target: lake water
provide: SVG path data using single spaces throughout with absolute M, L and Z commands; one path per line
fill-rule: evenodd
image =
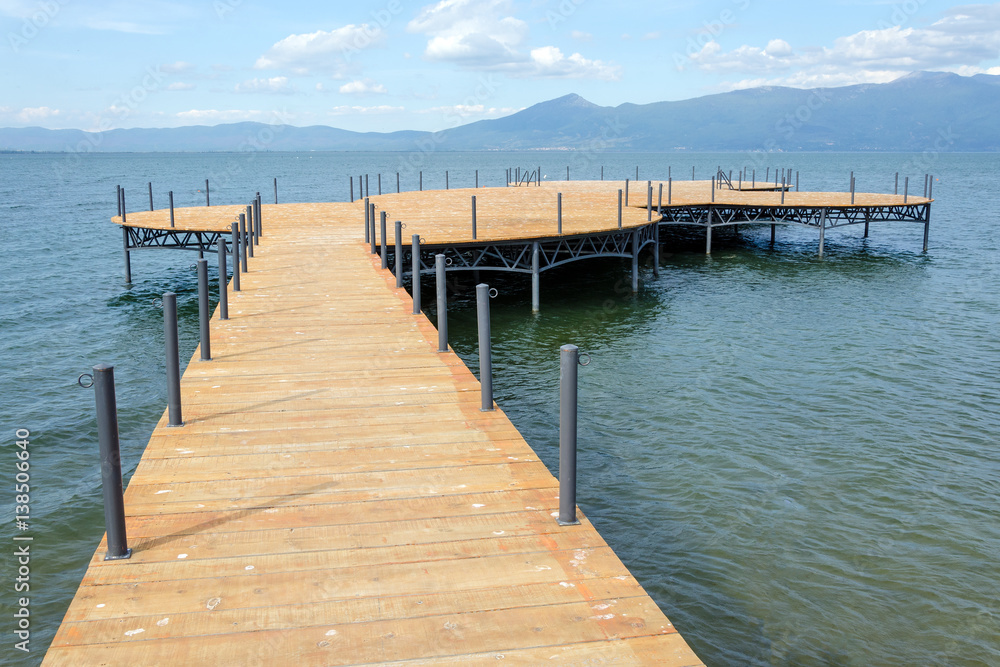
M 133 285 L 123 283 L 120 233 L 112 224 L 115 184 L 125 186 L 130 210 L 148 208 L 147 182 L 152 180 L 157 209 L 172 188 L 177 206 L 204 204 L 203 179 L 211 177 L 212 203 L 244 203 L 257 191 L 269 202 L 275 176 L 282 202 L 346 200 L 349 175 L 384 174 L 383 188 L 415 189 L 422 168 L 425 189 L 442 188 L 447 169 L 452 187 L 471 186 L 478 168 L 481 185 L 501 185 L 506 166 L 541 167 L 549 179 L 590 178 L 649 178 L 695 174 L 707 180 L 718 165 L 800 170 L 802 190 L 846 190 L 853 170 L 860 191 L 892 192 L 895 172 L 911 177 L 911 192 L 921 193 L 924 172 L 935 173 L 930 252 L 921 253 L 922 226 L 910 223 L 873 224 L 867 240 L 856 227 L 828 232 L 826 258 L 816 258 L 816 231 L 780 228 L 774 247 L 767 228 L 715 232 L 714 254 L 706 258 L 699 232 L 667 232 L 659 280 L 645 262 L 639 295 L 631 295 L 628 261 L 587 261 L 542 274 L 542 313 L 530 313 L 530 278 L 483 274 L 501 293 L 492 306 L 497 401 L 552 470 L 557 467 L 558 347 L 576 343 L 594 359 L 580 374 L 580 506 L 708 665 L 1000 665 L 1000 450 L 1000 229 L 1000 155 L 812 154 L 600 154 L 560 153 L 392 153 L 0 155 L 0 312 L 3 434 L 4 582 L 15 579 L 13 535 L 31 536 L 31 654 L 13 651 L 11 616 L 5 611 L 3 659 L 28 666 L 40 662 L 104 530 L 92 392 L 76 386 L 77 376 L 101 362 L 115 364 L 123 455 L 130 475 L 165 404 L 161 317 L 153 299 L 166 290 L 179 292 L 183 360 L 193 351 L 198 336 L 193 253 L 158 251 L 133 253 Z M 13 522 L 16 429 L 30 429 L 31 529 L 18 533 Z M 453 346 L 477 369 L 472 281 L 463 279 L 455 291 L 450 322 Z M 16 594 L 4 583 L 3 610 L 12 609 Z

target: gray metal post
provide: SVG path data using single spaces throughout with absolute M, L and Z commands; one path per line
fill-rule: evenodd
M 781 184 L 781 205 L 784 206 L 785 202 L 786 183 L 785 180 L 784 176 L 783 176 Z
M 755 188 L 755 177 L 756 171 L 754 168 L 752 171 L 752 188 Z
M 923 246 L 923 252 L 928 252 L 929 236 L 930 210 L 930 205 L 928 204 L 926 208 L 925 218 L 924 223 Z
M 239 292 L 241 288 L 240 285 L 240 262 L 239 258 L 240 252 L 239 248 L 240 244 L 239 230 L 237 222 L 233 222 L 231 226 L 232 242 L 231 242 L 233 262 L 233 286 L 234 292 Z
M 123 238 L 123 242 L 124 264 L 126 283 L 131 285 L 132 279 L 131 275 L 130 252 L 128 243 L 129 239 L 129 235 L 128 228 L 123 226 L 122 228 Z
M 378 182 L 378 195 L 382 195 L 381 173 L 380 172 L 377 176 Z
M 855 198 L 856 186 L 855 179 L 852 172 L 851 181 L 851 204 L 854 205 L 855 203 Z
M 172 292 L 163 293 L 162 302 L 164 318 L 165 352 L 168 405 L 168 424 L 172 427 L 183 426 L 180 387 L 180 369 L 176 294 Z
M 248 239 L 246 229 L 246 222 L 245 213 L 240 213 L 239 218 L 240 254 L 241 266 L 242 272 L 248 272 L 248 258 L 247 243 Z
M 227 267 L 226 248 L 225 240 L 220 236 L 217 246 L 218 250 L 219 292 L 219 304 L 220 320 L 229 320 L 228 313 Z
M 419 315 L 422 309 L 421 296 L 421 281 L 420 276 L 421 272 L 420 247 L 420 239 L 419 234 L 413 234 L 411 238 L 412 270 L 412 289 L 413 315 Z
M 126 206 L 125 201 L 125 188 L 121 187 L 120 190 L 120 213 L 123 224 L 127 222 Z
M 710 205 L 707 211 L 706 238 L 706 254 L 711 254 L 712 229 L 713 209 Z
M 618 229 L 622 229 L 623 225 L 623 190 L 619 188 L 618 193 Z
M 403 287 L 403 267 L 402 244 L 402 221 L 396 221 L 394 231 L 395 255 L 395 269 L 396 287 L 399 288 Z
M 868 210 L 866 208 L 865 212 L 865 216 L 864 233 L 863 238 L 868 238 L 869 236 L 870 215 Z
M 541 173 L 541 167 L 539 166 L 537 171 L 536 174 L 536 187 L 540 187 Z
M 354 181 L 353 176 L 349 176 L 350 186 L 350 201 L 352 204 L 355 200 L 354 196 L 353 183 Z
M 654 278 L 659 278 L 660 273 L 659 269 L 660 265 L 661 252 L 660 243 L 660 225 L 655 225 L 654 230 Z
M 277 180 L 275 176 L 273 180 L 274 198 L 274 202 L 276 206 L 278 203 L 278 199 Z
M 370 253 L 373 255 L 378 252 L 377 243 L 376 224 L 374 218 L 369 214 L 368 217 L 369 231 L 367 235 L 370 239 Z
M 471 196 L 472 216 L 472 236 L 473 240 L 477 240 L 477 199 L 475 195 Z
M 557 198 L 557 231 L 560 236 L 562 233 L 562 193 L 558 193 Z
M 364 195 L 366 199 L 370 197 L 369 176 L 368 174 L 365 174 L 364 179 Z
M 827 212 L 826 208 L 821 208 L 820 229 L 819 252 L 819 257 L 823 258 L 825 249 L 825 232 Z
M 370 235 L 370 210 L 368 201 L 366 198 L 364 207 L 365 209 L 365 214 L 364 218 L 365 226 L 365 241 L 367 244 L 370 240 L 369 233 Z
M 647 187 L 647 221 L 651 221 L 652 217 L 652 187 L 650 182 Z
M 773 245 L 775 242 L 776 231 L 776 227 L 775 223 L 770 225 L 771 229 L 771 238 L 770 243 Z
M 199 308 L 200 348 L 202 361 L 211 361 L 210 325 L 209 292 L 207 259 L 197 259 L 198 300 Z
M 798 192 L 800 191 L 799 184 L 799 171 L 796 171 L 796 192 Z
M 447 311 L 446 258 L 444 254 L 437 254 L 435 257 L 436 281 L 437 311 L 438 343 L 438 352 L 448 352 L 448 346 Z
M 359 174 L 358 179 L 359 188 L 358 195 L 358 199 L 360 200 L 364 199 L 364 185 L 363 176 Z
M 175 216 L 174 203 L 173 192 L 169 190 L 168 194 L 169 204 L 170 226 L 172 229 L 175 225 Z
M 671 176 L 668 180 L 668 205 L 672 205 L 672 178 Z
M 422 191 L 422 171 L 420 171 L 419 174 L 419 191 Z
M 387 215 L 385 211 L 381 211 L 380 228 L 380 238 L 381 260 L 381 269 L 388 269 L 387 241 Z
M 602 164 L 601 169 L 601 179 L 599 180 L 603 181 L 604 179 L 604 167 Z
M 537 241 L 532 243 L 532 312 L 540 312 L 540 246 Z
M 119 217 L 122 215 L 121 196 L 121 186 L 116 184 L 116 198 L 117 214 Z
M 566 180 L 569 181 L 570 179 L 570 168 L 571 167 L 567 166 L 566 171 L 567 175 Z
M 929 199 L 933 199 L 933 185 L 934 179 L 933 175 L 929 175 L 929 183 L 927 197 Z
M 478 169 L 476 170 L 475 171 L 475 188 L 478 189 L 479 187 Z
M 695 179 L 695 168 L 693 165 L 692 170 L 692 179 L 690 180 L 694 181 Z
M 207 207 L 210 206 L 209 183 L 209 181 L 207 178 L 205 181 L 205 185 L 206 205 Z
M 450 189 L 450 181 L 449 174 L 448 170 L 446 170 L 446 190 Z
M 263 237 L 262 202 L 260 193 L 258 192 L 255 199 L 256 210 L 255 213 L 255 218 L 257 222 L 258 238 Z
M 479 346 L 481 394 L 481 412 L 494 411 L 493 392 L 491 346 L 490 295 L 490 287 L 485 284 L 478 284 L 477 289 L 477 303 Z
M 925 199 L 927 197 L 928 181 L 928 174 L 925 174 L 924 183 L 923 195 Z
M 629 199 L 629 188 L 630 182 L 627 178 L 625 182 L 624 197 L 624 204 L 627 208 Z
M 899 176 L 899 172 L 896 172 L 895 177 L 895 185 L 894 194 L 898 196 Z
M 397 183 L 397 193 L 401 193 L 400 186 L 400 177 L 399 172 L 396 173 L 397 179 L 396 177 Z
M 714 204 L 715 200 L 715 177 L 712 177 L 711 181 L 712 187 L 712 191 L 711 200 Z
M 149 210 L 152 211 L 154 210 L 153 197 L 152 185 L 151 182 L 148 182 L 149 202 L 150 207 Z
M 658 213 L 662 207 L 663 183 L 660 181 L 658 191 L 658 202 L 657 207 Z
M 565 345 L 560 348 L 560 422 L 559 505 L 558 524 L 565 526 L 579 524 L 576 514 L 577 424 L 579 348 L 574 345 Z
M 248 247 L 249 257 L 254 258 L 254 246 L 256 245 L 255 232 L 255 223 L 253 219 L 253 214 L 252 207 L 248 205 L 245 208 L 245 214 L 247 223 Z
M 104 560 L 122 560 L 130 558 L 132 551 L 127 545 L 119 435 L 114 374 L 114 366 L 100 364 L 93 367 L 93 372 L 99 446 L 101 462 L 102 483 L 107 540 L 107 551 Z
M 908 199 L 908 185 L 909 179 L 910 178 L 906 177 L 904 183 L 904 204 L 907 203 Z
M 632 232 L 632 289 L 633 293 L 638 292 L 639 280 L 639 263 L 638 259 L 639 251 L 639 230 L 637 229 Z

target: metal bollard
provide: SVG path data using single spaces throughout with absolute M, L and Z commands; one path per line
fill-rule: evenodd
M 172 292 L 163 293 L 162 301 L 164 320 L 166 372 L 168 401 L 168 425 L 172 427 L 183 426 L 180 386 L 180 370 L 176 294 Z
M 123 226 L 122 228 L 123 238 L 123 254 L 125 274 L 126 283 L 131 284 L 132 280 L 131 271 L 131 265 L 129 243 L 129 232 L 128 228 Z
M 422 171 L 420 171 L 419 174 L 419 191 L 421 191 L 423 190 L 422 185 Z
M 387 241 L 387 222 L 386 211 L 381 211 L 380 230 L 381 265 L 382 269 L 388 269 Z
M 450 189 L 449 186 L 449 173 L 446 169 L 446 190 Z
M 370 210 L 368 201 L 366 198 L 365 203 L 365 241 L 367 244 L 370 240 L 369 233 L 370 235 Z
M 668 180 L 668 206 L 673 204 L 672 203 L 672 178 L 671 176 Z
M 479 183 L 478 170 L 479 169 L 475 170 L 475 188 L 478 189 L 479 187 Z
M 258 237 L 263 237 L 262 205 L 262 201 L 260 193 L 258 192 L 255 200 L 256 204 L 256 217 L 258 228 Z
M 205 186 L 206 206 L 210 206 L 209 185 L 209 181 L 207 178 L 205 181 Z
M 378 173 L 377 177 L 378 181 L 378 195 L 381 195 L 382 193 L 381 173 Z
M 169 190 L 168 194 L 169 202 L 170 222 L 170 226 L 172 229 L 175 225 L 175 216 L 174 205 L 173 192 Z
M 245 213 L 248 239 L 248 251 L 250 259 L 254 257 L 254 246 L 256 245 L 255 232 L 255 224 L 253 217 L 252 207 L 248 205 L 245 208 Z
M 395 254 L 395 269 L 396 287 L 399 288 L 403 287 L 403 268 L 402 245 L 402 239 L 401 239 L 403 224 L 401 221 L 396 221 L 394 232 Z
M 350 202 L 352 203 L 355 201 L 354 196 L 353 184 L 354 180 L 353 181 L 353 176 L 349 177 L 350 186 L 349 184 L 350 192 Z M 367 206 L 366 209 L 367 211 Z
M 151 182 L 148 182 L 148 186 L 150 211 L 154 211 L 153 195 L 152 186 Z
M 219 311 L 221 320 L 228 320 L 228 305 L 227 272 L 226 244 L 224 239 L 220 237 L 217 245 L 218 249 L 219 289 Z
M 413 234 L 411 238 L 412 270 L 412 288 L 413 314 L 418 316 L 421 312 L 421 289 L 420 274 L 421 270 L 420 249 L 420 238 L 418 234 Z
M 577 410 L 579 350 L 576 345 L 565 345 L 560 348 L 560 414 L 559 505 L 558 524 L 564 526 L 580 524 L 576 516 L 576 474 L 577 452 Z
M 437 302 L 438 352 L 448 352 L 448 346 L 447 312 L 446 259 L 444 253 L 435 255 L 436 282 Z
M 231 252 L 233 259 L 233 284 L 234 292 L 240 292 L 240 284 L 239 239 L 238 222 L 232 222 L 231 227 L 232 240 L 231 243 L 232 248 Z
M 370 254 L 375 255 L 377 252 L 377 238 L 375 220 L 369 215 L 367 216 L 369 229 L 366 233 L 366 236 L 370 238 Z
M 491 345 L 491 329 L 490 306 L 491 291 L 488 285 L 480 283 L 477 287 L 477 303 L 479 346 L 481 394 L 481 412 L 494 411 Z
M 855 196 L 856 186 L 855 179 L 852 172 L 850 187 L 851 197 L 851 204 L 854 205 L 855 203 Z
M 240 257 L 241 263 L 241 269 L 244 273 L 248 271 L 248 259 L 247 242 L 246 221 L 245 214 L 241 213 L 239 217 Z
M 127 545 L 119 435 L 114 374 L 114 367 L 106 364 L 100 364 L 93 367 L 93 382 L 97 415 L 97 425 L 101 465 L 104 511 L 107 536 L 107 550 L 104 560 L 123 560 L 131 557 L 132 551 Z
M 658 199 L 657 208 L 658 212 L 662 208 L 663 190 L 663 183 L 660 181 L 658 189 Z
M 475 195 L 471 196 L 472 216 L 472 239 L 477 241 L 477 199 Z
M 781 187 L 781 204 L 783 207 L 785 203 L 785 199 L 786 185 L 784 177 L 782 178 Z
M 562 207 L 562 193 L 558 193 L 557 198 L 557 230 L 559 235 L 563 234 L 562 226 L 563 228 Z
M 627 208 L 629 199 L 629 186 L 630 182 L 627 178 L 625 182 L 624 197 L 624 204 Z
M 400 176 L 398 171 L 396 175 L 397 176 L 396 181 L 397 179 L 397 193 L 400 193 Z
M 117 214 L 119 217 L 122 215 L 121 196 L 121 186 L 116 184 L 116 198 Z
M 652 187 L 650 182 L 647 187 L 647 221 L 652 221 Z
M 712 193 L 711 200 L 714 204 L 715 200 L 715 178 L 714 176 L 711 180 L 712 188 Z
M 904 204 L 907 203 L 908 199 L 908 188 L 909 176 L 905 177 L 904 186 Z
M 200 337 L 201 361 L 211 361 L 210 324 L 208 273 L 207 260 L 202 258 L 197 260 L 197 267 Z
M 366 199 L 370 197 L 369 176 L 368 174 L 365 174 L 364 179 L 364 195 Z
M 277 180 L 275 176 L 273 180 L 274 198 L 274 202 L 277 206 L 278 202 L 278 197 Z
M 124 224 L 127 222 L 126 217 L 125 192 L 125 188 L 121 187 L 119 193 L 120 191 L 120 207 L 122 223 Z

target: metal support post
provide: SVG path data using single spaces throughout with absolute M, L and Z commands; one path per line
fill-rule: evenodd
M 255 243 L 254 234 L 254 223 L 252 215 L 252 206 L 245 206 L 245 212 L 247 235 L 247 242 L 249 257 L 254 258 L 254 247 Z
M 475 195 L 471 196 L 471 200 L 472 230 L 472 236 L 473 240 L 477 240 L 477 199 Z
M 364 203 L 365 215 L 365 241 L 367 244 L 370 240 L 369 234 L 371 225 L 370 222 L 370 212 L 369 203 L 367 198 Z
M 198 295 L 199 309 L 200 348 L 202 361 L 211 361 L 210 324 L 208 273 L 207 259 L 197 259 L 197 266 Z
M 151 182 L 148 182 L 149 204 L 150 207 L 149 210 L 152 211 L 154 210 L 152 185 Z
M 183 426 L 180 386 L 180 369 L 176 293 L 168 292 L 162 295 L 162 303 L 164 318 L 165 352 L 168 405 L 168 425 L 172 427 Z
M 658 188 L 658 198 L 657 209 L 659 213 L 662 208 L 663 183 L 661 181 Z
M 120 187 L 120 216 L 124 225 L 127 221 L 126 207 L 125 200 L 125 189 Z
M 364 196 L 366 199 L 370 197 L 369 176 L 368 174 L 365 174 L 364 179 Z
M 479 183 L 478 170 L 479 169 L 475 170 L 475 188 L 478 189 L 479 187 Z
M 672 178 L 671 176 L 668 180 L 668 206 L 673 204 L 672 203 Z
M 275 176 L 273 180 L 274 198 L 274 202 L 276 206 L 278 203 L 278 197 L 277 180 Z M 353 191 L 352 194 L 353 196 Z
M 537 241 L 532 243 L 532 312 L 536 313 L 540 311 L 540 246 Z
M 818 252 L 820 258 L 824 257 L 825 245 L 825 234 L 827 211 L 826 207 L 821 209 L 820 228 L 819 253 Z
M 423 190 L 422 185 L 422 171 L 420 171 L 419 174 L 419 191 L 421 191 Z
M 248 240 L 246 228 L 246 221 L 245 214 L 241 213 L 239 217 L 240 254 L 241 268 L 242 272 L 248 272 L 248 249 L 247 251 Z
M 660 239 L 660 226 L 657 224 L 654 228 L 654 278 L 659 278 L 660 272 L 660 260 L 661 256 Z
M 622 229 L 623 225 L 623 190 L 619 188 L 618 193 L 618 230 Z
M 218 250 L 219 294 L 219 311 L 221 320 L 228 320 L 228 310 L 227 267 L 226 244 L 224 239 L 220 236 L 217 246 Z
M 711 254 L 712 231 L 713 209 L 710 205 L 707 211 L 706 238 L 706 254 Z
M 652 187 L 650 182 L 647 187 L 647 220 L 648 222 L 652 220 Z
M 355 199 L 354 196 L 353 183 L 354 181 L 353 176 L 349 176 L 350 186 L 350 203 L 354 203 Z
M 558 193 L 557 198 L 557 233 L 562 236 L 562 193 Z
M 395 221 L 394 235 L 395 253 L 395 269 L 396 287 L 399 288 L 403 287 L 403 267 L 402 244 L 402 227 L 403 223 L 400 221 Z
M 367 217 L 369 221 L 369 230 L 368 235 L 370 239 L 370 253 L 373 255 L 378 252 L 377 243 L 376 224 L 373 216 L 369 215 Z
M 380 238 L 381 260 L 381 269 L 388 269 L 387 241 L 387 215 L 385 211 L 381 211 L 380 228 Z
M 770 224 L 771 230 L 771 238 L 770 242 L 772 246 L 775 242 L 776 230 L 776 225 L 774 224 Z
M 377 176 L 378 184 L 378 195 L 382 195 L 381 173 L 380 172 Z
M 397 193 L 401 193 L 400 186 L 400 177 L 399 172 L 396 173 L 397 187 Z
M 435 258 L 436 280 L 437 314 L 438 338 L 438 352 L 448 352 L 447 305 L 446 264 L 446 258 L 444 254 L 437 254 Z
M 563 345 L 560 350 L 560 421 L 559 510 L 558 523 L 563 526 L 580 525 L 576 513 L 577 422 L 579 348 L 574 345 Z
M 129 235 L 128 228 L 123 226 L 122 228 L 123 238 L 123 248 L 124 266 L 126 282 L 128 284 L 132 283 L 129 243 Z
M 120 218 L 122 216 L 121 195 L 121 186 L 116 184 L 116 198 L 117 214 Z
M 240 285 L 240 262 L 239 258 L 240 252 L 239 248 L 240 244 L 239 230 L 237 221 L 231 224 L 231 232 L 232 238 L 231 245 L 232 249 L 231 252 L 233 259 L 233 286 L 234 292 L 239 292 L 241 288 Z
M 629 187 L 630 183 L 629 179 L 626 179 L 624 193 L 624 204 L 627 208 L 629 199 Z
M 210 206 L 209 179 L 206 179 L 205 182 L 206 207 Z
M 104 561 L 123 560 L 131 557 L 132 551 L 127 545 L 122 473 L 114 372 L 114 367 L 106 364 L 100 364 L 93 367 L 93 382 L 97 415 L 97 425 L 101 466 L 105 521 L 107 536 L 107 550 Z
M 909 178 L 905 176 L 904 187 L 904 204 L 907 203 L 908 199 L 908 186 Z
M 712 177 L 711 181 L 712 187 L 712 191 L 711 200 L 714 204 L 715 200 L 715 177 Z
M 485 284 L 478 284 L 477 289 L 477 303 L 479 346 L 481 394 L 481 411 L 486 412 L 494 410 L 491 348 L 490 287 Z
M 639 230 L 637 229 L 632 232 L 632 292 L 634 293 L 638 292 L 639 282 L 639 263 L 638 259 L 639 253 Z
M 411 238 L 412 270 L 412 289 L 413 315 L 419 315 L 422 309 L 421 296 L 421 275 L 420 242 L 419 234 L 413 234 Z
M 449 174 L 448 170 L 446 170 L 446 190 L 450 189 L 450 181 Z
M 927 205 L 925 215 L 924 223 L 923 246 L 923 252 L 928 252 L 929 236 L 930 212 L 930 205 Z
M 172 229 L 175 225 L 175 215 L 174 204 L 173 191 L 168 191 L 169 206 L 170 226 Z

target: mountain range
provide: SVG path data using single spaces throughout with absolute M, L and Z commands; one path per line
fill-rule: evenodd
M 231 124 L 154 129 L 115 129 L 100 133 L 39 128 L 0 128 L 0 150 L 57 152 L 81 150 L 108 152 L 194 152 L 247 150 L 249 146 L 273 151 L 420 150 L 585 150 L 645 152 L 688 151 L 959 151 L 980 152 L 1000 150 L 1000 76 L 981 74 L 966 77 L 951 73 L 917 72 L 885 84 L 866 84 L 832 88 L 802 89 L 768 86 L 705 96 L 688 100 L 608 107 L 595 105 L 574 94 L 535 105 L 503 118 L 479 121 L 434 133 L 413 131 L 359 133 L 326 126 L 301 127 L 247 122 Z

